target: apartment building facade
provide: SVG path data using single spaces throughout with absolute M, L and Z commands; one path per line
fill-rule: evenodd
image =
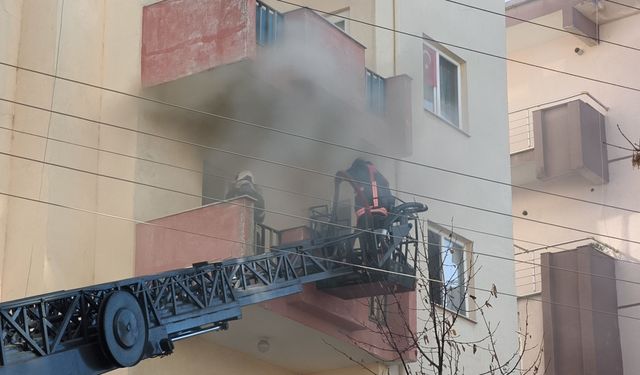
M 460 175 L 472 174 L 502 181 L 509 181 L 505 63 L 451 45 L 469 46 L 495 54 L 506 54 L 502 21 L 470 13 L 444 1 L 302 1 L 293 5 L 278 1 L 233 0 L 161 1 L 5 1 L 0 16 L 1 96 L 2 146 L 0 230 L 1 301 L 190 265 L 192 261 L 217 260 L 254 254 L 256 237 L 250 200 L 225 201 L 225 188 L 239 171 L 250 170 L 265 194 L 267 231 L 297 239 L 306 235 L 310 207 L 326 205 L 333 197 L 333 176 L 359 156 L 373 160 L 402 199 L 426 202 L 430 209 L 424 223 L 425 242 L 437 241 L 442 250 L 446 239 L 460 247 L 455 263 L 464 265 L 455 277 L 474 272 L 471 288 L 476 296 L 486 296 L 493 285 L 502 293 L 487 312 L 488 319 L 501 325 L 497 334 L 498 352 L 508 354 L 518 347 L 512 263 L 489 256 L 511 257 L 511 219 L 487 211 L 511 212 L 510 189 Z M 311 286 L 299 295 L 251 307 L 226 331 L 178 342 L 173 356 L 145 361 L 125 371 L 134 374 L 187 372 L 291 374 L 365 374 L 360 362 L 376 373 L 401 373 L 397 354 L 376 331 L 369 298 L 343 301 Z M 406 292 L 398 305 L 410 312 L 401 320 L 415 333 L 428 312 L 416 307 L 420 295 Z M 474 340 L 487 334 L 471 313 L 456 322 L 461 339 Z M 481 352 L 462 356 L 461 365 L 469 374 L 486 370 L 492 358 Z M 420 355 L 411 348 L 404 358 L 419 363 Z M 504 4 L 496 0 L 485 5 L 499 11 Z M 456 303 L 471 305 L 462 293 Z M 429 277 L 445 278 L 444 269 Z M 395 28 L 412 36 L 388 31 Z M 484 29 L 482 37 L 472 30 Z
M 542 69 L 513 62 L 508 65 L 509 117 L 512 177 L 514 184 L 543 192 L 513 188 L 514 231 L 516 259 L 526 262 L 516 265 L 516 281 L 521 319 L 527 309 L 537 342 L 545 347 L 545 365 L 548 374 L 573 372 L 630 374 L 638 372 L 637 346 L 638 316 L 637 272 L 639 228 L 637 189 L 640 176 L 632 164 L 632 146 L 625 138 L 637 141 L 639 135 L 637 126 L 638 110 L 636 104 L 640 84 L 635 73 L 640 42 L 640 15 L 632 2 L 584 1 L 509 1 L 506 6 L 506 14 L 523 20 L 507 19 L 508 56 L 513 59 L 548 68 Z M 559 74 L 548 69 L 567 72 L 574 75 Z M 578 326 L 563 323 L 578 322 Z

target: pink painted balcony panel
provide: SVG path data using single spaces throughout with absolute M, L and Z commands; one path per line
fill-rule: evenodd
M 344 99 L 359 108 L 365 108 L 365 47 L 347 34 L 330 23 L 323 17 L 308 9 L 301 8 L 289 12 L 284 15 L 285 24 L 284 35 L 284 40 L 286 51 L 293 51 L 294 63 L 303 68 L 306 73 L 316 77 L 310 77 L 331 93 L 340 95 Z
M 255 13 L 256 5 L 255 0 L 166 0 L 143 8 L 142 41 L 142 85 L 148 87 L 171 81 L 223 65 L 255 57 L 256 48 Z
M 228 64 L 245 60 L 267 60 L 256 55 L 258 50 L 256 36 L 256 0 L 166 0 L 143 8 L 142 53 L 142 81 L 144 88 L 172 81 Z M 264 49 L 275 48 L 276 53 L 286 57 L 281 60 L 290 65 L 287 69 L 295 76 L 297 68 L 308 78 L 325 86 L 328 91 L 342 95 L 345 99 L 356 102 L 361 108 L 364 103 L 364 46 L 314 12 L 302 8 L 277 16 L 277 32 L 273 27 L 265 32 L 260 28 L 261 35 L 267 32 L 272 44 L 275 37 L 283 39 Z
M 318 289 L 312 284 L 306 284 L 302 293 L 266 302 L 261 305 L 271 311 L 365 350 L 384 361 L 393 361 L 399 359 L 397 351 L 402 351 L 403 357 L 406 361 L 412 362 L 416 360 L 417 354 L 409 337 L 414 337 L 416 330 L 416 292 L 399 293 L 394 296 L 387 296 L 386 324 L 382 323 L 382 328 L 375 322 L 369 319 L 369 298 L 345 300 L 328 294 Z M 390 340 L 394 342 L 397 352 L 390 344 Z
M 206 111 L 213 111 L 222 115 L 238 118 L 243 116 L 218 97 L 211 88 L 231 91 L 245 103 L 252 103 L 252 108 L 271 108 L 276 97 L 282 104 L 294 97 L 309 106 L 305 110 L 322 124 L 324 134 L 334 134 L 344 129 L 344 122 L 335 119 L 357 119 L 364 128 L 356 131 L 362 134 L 361 138 L 382 152 L 399 156 L 409 156 L 412 120 L 410 79 L 407 75 L 385 78 L 365 69 L 365 46 L 329 22 L 322 16 L 306 8 L 301 8 L 282 14 L 255 0 L 167 0 L 144 7 L 142 41 L 142 83 L 152 95 L 159 99 Z M 367 77 L 376 77 L 376 85 L 367 84 Z
M 197 262 L 206 261 L 220 261 L 225 259 L 248 256 L 254 254 L 253 246 L 246 246 L 254 241 L 253 200 L 243 197 L 232 201 L 213 204 L 153 220 L 136 226 L 135 275 L 142 275 L 156 273 L 178 268 L 188 267 Z M 403 351 L 405 360 L 412 361 L 417 357 L 411 342 L 407 341 L 408 330 L 415 333 L 416 325 L 416 292 L 401 293 L 387 297 L 387 316 L 388 328 L 381 330 L 369 317 L 369 302 L 367 298 L 345 300 L 318 290 L 314 284 L 307 284 L 301 293 L 263 303 L 261 307 L 278 314 L 282 319 L 295 321 L 323 333 L 364 349 L 382 360 L 397 360 L 397 353 L 389 348 L 388 338 L 392 336 L 398 348 Z M 309 233 L 305 226 L 280 232 L 284 240 L 295 241 L 308 238 Z
M 239 198 L 227 203 L 217 203 L 149 221 L 148 224 L 136 224 L 136 235 L 135 274 L 140 275 L 152 274 L 174 269 L 188 267 L 197 262 L 208 261 L 215 261 L 252 255 L 254 250 L 252 246 L 253 240 L 254 227 L 253 210 L 253 201 L 249 198 Z
M 389 361 L 398 360 L 398 351 L 402 352 L 404 359 L 408 361 L 415 361 L 418 355 L 410 338 L 415 336 L 417 322 L 416 309 L 416 292 L 395 293 L 386 297 L 386 317 L 381 326 L 370 318 L 369 298 L 343 299 L 316 288 L 315 284 L 308 284 L 303 286 L 303 293 L 265 302 L 261 305 L 266 309 L 366 350 L 381 360 Z M 309 238 L 310 232 L 301 227 L 284 230 L 280 232 L 282 242 L 296 242 Z M 372 284 L 361 284 L 344 288 L 362 288 L 359 295 L 371 295 Z M 380 290 L 389 290 L 381 287 Z

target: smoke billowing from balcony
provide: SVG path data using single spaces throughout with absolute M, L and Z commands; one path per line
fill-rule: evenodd
M 178 120 L 200 128 L 198 141 L 214 147 L 254 157 L 250 158 L 213 151 L 203 152 L 205 172 L 230 176 L 244 169 L 251 170 L 259 183 L 329 199 L 333 191 L 333 179 L 329 176 L 298 170 L 258 160 L 264 159 L 334 175 L 337 170 L 347 168 L 355 157 L 367 155 L 310 140 L 314 139 L 351 146 L 357 149 L 392 152 L 398 140 L 390 139 L 399 132 L 392 130 L 386 114 L 373 114 L 367 108 L 364 53 L 365 47 L 315 13 L 303 8 L 284 14 L 283 26 L 268 45 L 256 46 L 254 53 L 238 62 L 224 65 L 174 81 L 156 90 L 164 97 L 173 99 L 204 111 L 267 127 L 262 128 L 209 116 L 183 113 L 170 113 Z M 307 216 L 307 207 L 328 202 L 265 189 L 267 209 L 277 209 L 301 216 Z M 203 183 L 203 196 L 221 198 L 224 193 L 226 180 L 205 175 Z M 379 167 L 390 180 L 394 180 L 393 164 L 388 161 L 377 160 Z M 284 217 L 268 216 L 277 223 L 294 224 Z M 298 134 L 309 139 L 287 135 L 282 132 Z M 398 107 L 396 103 L 385 103 L 387 108 Z

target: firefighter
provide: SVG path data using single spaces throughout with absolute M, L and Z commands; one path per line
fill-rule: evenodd
M 360 239 L 361 246 L 364 252 L 368 256 L 363 260 L 365 264 L 375 265 L 375 259 L 378 252 L 375 235 L 371 232 L 377 229 L 383 229 L 382 226 L 389 212 L 394 206 L 395 202 L 395 198 L 391 193 L 387 179 L 378 171 L 374 164 L 361 158 L 357 158 L 347 170 L 339 172 L 335 177 L 339 180 L 346 180 L 351 184 L 354 190 L 354 207 L 357 220 L 357 229 L 367 230 L 361 234 Z
M 265 204 L 261 189 L 255 185 L 253 174 L 249 171 L 245 170 L 238 173 L 234 182 L 229 186 L 225 195 L 225 199 L 230 199 L 242 196 L 248 196 L 255 199 L 254 208 L 254 218 L 255 224 L 261 224 L 264 222 L 265 214 L 264 207 L 265 209 Z

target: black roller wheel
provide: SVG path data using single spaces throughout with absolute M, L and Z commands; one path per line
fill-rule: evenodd
M 137 299 L 130 293 L 125 291 L 114 291 L 106 297 L 101 306 L 98 325 L 101 347 L 106 356 L 118 367 L 130 367 L 135 365 L 142 359 L 147 339 L 148 332 L 146 320 Z

